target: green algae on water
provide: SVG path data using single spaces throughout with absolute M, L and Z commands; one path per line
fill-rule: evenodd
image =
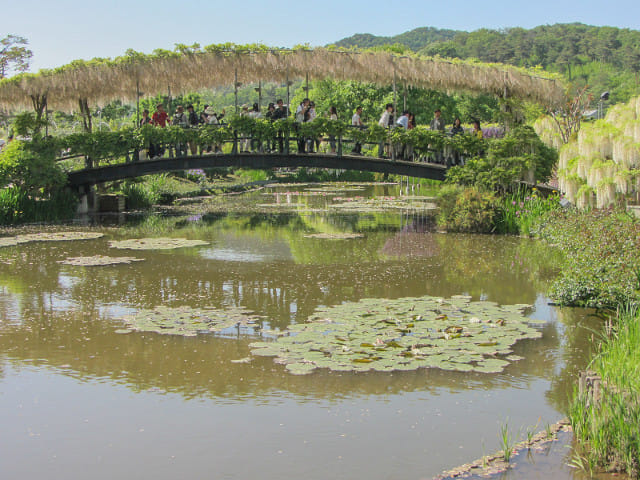
M 276 356 L 276 362 L 284 364 L 289 372 L 295 374 L 307 374 L 318 368 L 327 368 L 333 371 L 365 372 L 370 371 L 416 370 L 420 368 L 437 368 L 454 371 L 488 373 L 498 373 L 520 357 L 510 356 L 511 348 L 518 340 L 540 338 L 542 334 L 524 314 L 531 307 L 527 305 L 500 306 L 493 302 L 482 301 L 472 302 L 469 296 L 457 296 L 447 299 L 426 296 L 417 298 L 385 299 L 367 299 L 319 309 L 303 323 L 290 326 L 286 331 L 288 335 L 269 341 L 255 342 L 250 345 L 254 356 Z

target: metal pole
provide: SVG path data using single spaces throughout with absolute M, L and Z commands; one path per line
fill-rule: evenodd
M 170 114 L 172 106 L 172 99 L 171 94 L 170 85 L 168 85 L 168 98 L 167 113 L 169 113 Z
M 238 83 L 237 68 L 235 69 L 234 84 L 235 104 L 235 114 L 238 115 Z
M 287 67 L 286 79 L 287 91 L 287 117 L 290 111 L 290 85 L 288 69 Z
M 393 88 L 393 98 L 394 118 L 394 122 L 397 117 L 397 97 L 396 82 L 396 78 L 395 65 L 394 67 Z
M 407 109 L 407 88 L 406 81 L 403 86 L 403 111 L 406 111 Z
M 139 111 L 140 103 L 139 101 L 140 99 L 139 80 L 136 80 L 136 126 L 137 128 L 140 124 L 139 119 Z
M 259 79 L 258 96 L 258 105 L 260 111 L 261 109 L 262 93 L 261 82 Z

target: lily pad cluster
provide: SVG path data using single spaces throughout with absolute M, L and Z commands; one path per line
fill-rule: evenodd
M 194 308 L 187 306 L 176 307 L 158 306 L 151 310 L 145 309 L 140 310 L 134 314 L 123 317 L 126 327 L 115 331 L 118 333 L 131 333 L 132 331 L 149 332 L 168 335 L 195 336 L 200 333 L 220 332 L 226 329 L 238 326 L 247 326 L 253 324 L 259 317 L 237 307 L 230 307 L 219 309 L 214 307 Z
M 305 238 L 311 238 L 324 239 L 335 240 L 348 239 L 361 238 L 365 235 L 358 233 L 344 233 L 317 233 L 304 235 Z
M 58 263 L 75 266 L 103 266 L 121 264 L 130 264 L 134 262 L 142 261 L 143 259 L 132 257 L 112 257 L 100 255 L 91 256 L 70 257 Z
M 21 244 L 32 242 L 57 241 L 65 241 L 86 240 L 100 238 L 104 236 L 104 234 L 96 232 L 87 232 L 70 231 L 66 232 L 44 233 L 29 234 L 25 234 L 9 237 L 0 237 L 0 247 L 15 246 Z
M 209 243 L 201 240 L 192 240 L 181 238 L 170 238 L 161 237 L 157 238 L 151 238 L 131 239 L 119 241 L 110 241 L 109 244 L 110 248 L 137 250 L 167 250 L 188 247 L 200 246 L 205 245 L 209 245 Z
M 331 209 L 350 212 L 370 212 L 390 210 L 397 210 L 421 212 L 422 211 L 434 210 L 437 208 L 433 197 L 419 196 L 395 197 L 390 196 L 369 198 L 355 196 L 357 197 L 334 197 L 335 203 L 329 206 Z
M 509 363 L 521 357 L 511 356 L 512 347 L 518 340 L 541 338 L 542 332 L 531 325 L 543 323 L 523 316 L 530 305 L 500 306 L 493 302 L 482 301 L 472 302 L 469 296 L 455 296 L 447 299 L 425 296 L 420 298 L 382 299 L 367 299 L 319 309 L 304 323 L 292 325 L 286 331 L 287 335 L 271 341 L 254 342 L 250 345 L 253 355 L 277 357 L 275 362 L 285 364 L 288 371 L 294 374 L 307 374 L 318 368 L 327 368 L 333 371 L 363 372 L 368 370 L 387 372 L 398 370 L 415 370 L 421 368 L 436 368 L 455 371 L 491 373 L 501 372 Z

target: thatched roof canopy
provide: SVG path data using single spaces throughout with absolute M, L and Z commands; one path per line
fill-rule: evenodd
M 490 93 L 502 96 L 507 91 L 509 96 L 545 104 L 554 104 L 562 99 L 564 89 L 560 81 L 531 74 L 524 70 L 504 65 L 448 61 L 437 58 L 414 56 L 401 56 L 379 51 L 340 51 L 324 48 L 287 50 L 256 46 L 245 48 L 213 45 L 197 51 L 157 51 L 150 55 L 130 51 L 124 56 L 113 59 L 96 59 L 89 61 L 76 61 L 53 70 L 45 70 L 35 74 L 23 74 L 0 81 L 0 106 L 8 109 L 31 108 L 33 96 L 46 94 L 49 107 L 71 112 L 77 108 L 79 98 L 87 99 L 91 105 L 100 105 L 116 99 L 133 102 L 136 98 L 136 86 L 147 94 L 158 94 L 170 87 L 172 92 L 183 93 L 233 84 L 236 70 L 239 82 L 246 83 L 261 81 L 284 82 L 287 77 L 292 80 L 297 78 L 353 80 L 389 86 L 394 80 L 409 86 L 448 91 L 464 91 Z

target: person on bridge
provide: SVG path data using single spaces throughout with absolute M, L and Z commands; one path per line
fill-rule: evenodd
M 398 119 L 396 123 L 398 128 L 402 128 L 405 130 L 409 130 L 409 117 L 410 113 L 408 110 L 404 110 L 401 115 Z M 394 144 L 394 149 L 396 153 L 396 158 L 405 158 L 405 154 L 407 153 L 406 147 L 408 147 L 403 143 Z
M 358 106 L 352 118 L 352 126 L 359 129 L 364 129 L 365 127 L 361 117 L 363 110 L 362 106 Z M 362 144 L 356 141 L 353 149 L 350 153 L 357 155 L 362 155 Z
M 250 112 L 249 110 L 248 116 L 253 119 L 258 119 L 262 118 L 262 114 L 259 107 L 258 103 L 254 103 Z M 260 139 L 254 137 L 251 140 L 251 148 L 252 152 L 262 151 L 262 145 Z
M 196 128 L 200 125 L 200 120 L 198 114 L 196 113 L 192 104 L 187 105 L 187 124 L 190 129 Z M 192 155 L 197 155 L 197 146 L 195 140 L 189 140 L 188 144 Z
M 335 106 L 331 106 L 329 110 L 329 120 L 333 121 L 337 121 L 338 119 L 337 109 Z M 336 139 L 334 135 L 329 135 L 329 141 L 332 155 L 336 153 Z
M 165 128 L 167 124 L 170 124 L 169 114 L 164 110 L 163 104 L 158 104 L 154 113 L 152 117 L 152 124 L 157 127 Z M 164 153 L 164 147 L 158 145 L 154 145 L 154 158 L 160 158 Z
M 436 109 L 434 113 L 434 117 L 431 122 L 430 125 L 430 129 L 434 131 L 438 131 L 442 133 L 444 133 L 445 128 L 445 124 L 444 120 L 441 116 L 441 111 L 440 109 Z
M 178 126 L 184 129 L 188 128 L 188 118 L 184 111 L 184 107 L 182 105 L 178 105 L 172 121 L 172 125 Z M 175 148 L 176 156 L 186 156 L 187 152 L 187 146 L 186 142 L 176 142 Z
M 434 111 L 434 117 L 430 124 L 430 129 L 433 131 L 437 131 L 444 134 L 445 124 L 444 120 L 441 116 L 441 112 L 439 108 Z M 444 161 L 445 153 L 441 150 L 435 151 L 436 163 L 443 163 Z
M 171 123 L 168 113 L 164 109 L 163 104 L 158 104 L 154 113 L 152 117 L 152 122 L 154 126 L 158 126 L 164 128 Z
M 474 136 L 479 139 L 483 139 L 483 134 L 482 130 L 480 126 L 480 121 L 478 120 L 474 120 L 473 123 L 473 128 L 472 132 L 473 136 Z
M 282 99 L 278 99 L 276 102 L 276 108 L 273 114 L 272 119 L 274 121 L 288 118 L 288 109 L 284 104 Z M 282 132 L 278 131 L 277 135 L 279 150 L 282 153 L 284 149 L 284 136 Z
M 392 103 L 387 103 L 378 123 L 379 126 L 390 129 L 394 126 L 394 107 Z M 383 141 L 379 146 L 379 155 L 383 157 L 383 149 L 385 154 L 388 158 L 390 155 L 390 146 Z
M 311 103 L 309 98 L 305 98 L 300 104 L 297 108 L 295 114 L 295 120 L 299 128 L 309 117 L 310 103 Z M 298 153 L 306 153 L 306 139 L 300 134 L 298 138 Z

